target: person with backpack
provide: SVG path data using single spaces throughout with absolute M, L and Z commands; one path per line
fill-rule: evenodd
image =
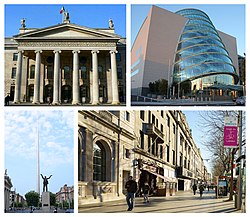
M 127 190 L 127 194 L 126 199 L 128 207 L 127 211 L 132 211 L 134 207 L 134 202 L 135 194 L 137 191 L 137 185 L 136 181 L 134 181 L 132 176 L 129 176 L 129 180 L 126 182 L 125 187 Z

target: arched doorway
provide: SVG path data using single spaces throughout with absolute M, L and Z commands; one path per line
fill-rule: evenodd
M 34 101 L 33 100 L 34 92 L 34 85 L 32 84 L 28 86 L 27 89 L 27 97 L 25 100 L 25 95 L 23 101 L 27 100 L 25 101 L 30 102 Z
M 67 103 L 71 102 L 72 98 L 72 87 L 68 85 L 64 85 L 63 87 L 62 85 L 62 92 L 61 99 L 62 97 L 62 102 Z

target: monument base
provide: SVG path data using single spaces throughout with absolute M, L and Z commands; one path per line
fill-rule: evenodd
M 49 211 L 50 209 L 50 192 L 42 192 L 42 210 L 45 211 Z

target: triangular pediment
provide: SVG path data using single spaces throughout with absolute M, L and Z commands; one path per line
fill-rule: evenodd
M 97 29 L 90 28 L 73 24 L 60 24 L 58 25 L 41 29 L 38 29 L 20 34 L 15 36 L 14 35 L 15 39 L 28 39 L 33 38 L 31 39 L 40 38 L 63 39 L 71 39 L 75 38 L 84 39 L 84 38 L 89 39 L 98 39 L 105 38 L 116 39 L 120 38 L 119 36 L 113 33 L 106 31 L 104 31 Z

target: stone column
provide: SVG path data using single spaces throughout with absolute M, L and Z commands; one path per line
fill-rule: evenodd
M 60 70 L 60 55 L 61 51 L 57 50 L 58 51 L 53 51 L 55 55 L 54 60 L 54 79 L 53 96 L 53 103 L 51 104 L 56 105 L 60 104 L 59 101 L 59 82 L 60 74 L 59 76 Z
M 112 80 L 112 98 L 113 96 L 112 104 L 116 104 L 115 105 L 120 103 L 119 101 L 118 84 L 117 72 L 116 55 L 117 51 L 110 51 L 111 61 Z
M 35 74 L 34 87 L 34 91 L 33 104 L 40 104 L 40 77 L 41 61 L 41 55 L 42 51 L 40 49 L 39 51 L 35 51 L 36 55 L 35 70 Z
M 92 81 L 93 88 L 92 95 L 93 99 L 92 101 L 92 105 L 96 105 L 99 104 L 99 86 L 98 69 L 98 60 L 97 53 L 98 55 L 99 51 L 91 51 L 92 55 L 92 71 L 93 83 Z
M 23 53 L 23 51 L 18 51 L 17 67 L 16 74 L 15 90 L 14 99 L 14 103 L 20 103 L 21 88 L 21 84 L 22 70 Z
M 77 105 L 80 104 L 80 94 L 79 77 L 79 55 L 80 51 L 72 51 L 73 55 L 73 98 L 72 103 L 73 105 Z

